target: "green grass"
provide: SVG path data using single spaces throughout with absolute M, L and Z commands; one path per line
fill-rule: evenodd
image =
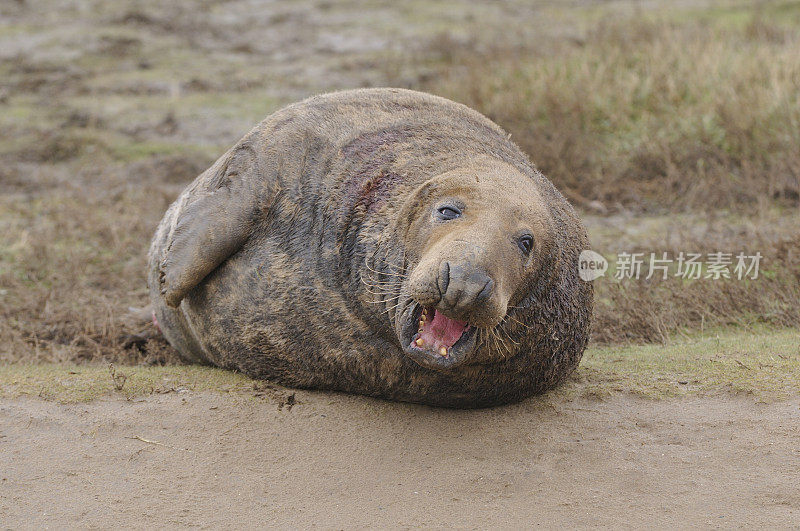
M 126 141 L 124 139 L 110 143 L 109 150 L 115 159 L 124 162 L 130 162 L 148 159 L 160 155 L 173 155 L 177 154 L 207 158 L 213 153 L 225 152 L 223 148 L 216 146 L 207 147 L 194 144 L 185 144 L 169 142 L 150 141 L 136 142 Z
M 585 395 L 603 396 L 623 392 L 655 398 L 728 392 L 752 395 L 762 400 L 774 400 L 800 394 L 800 330 L 785 330 L 771 331 L 727 331 L 680 339 L 668 345 L 597 346 L 588 349 L 580 366 L 568 388 L 576 389 Z
M 682 339 L 666 346 L 661 345 L 593 347 L 587 351 L 578 370 L 554 395 L 570 399 L 579 396 L 601 398 L 618 394 L 632 394 L 654 399 L 724 393 L 747 394 L 763 401 L 782 399 L 800 394 L 800 330 L 782 330 L 773 332 L 765 331 L 755 334 L 742 331 L 729 331 Z M 26 364 L 6 364 L 0 370 L 0 397 L 36 396 L 61 402 L 82 402 L 105 396 L 120 396 L 128 399 L 158 393 L 181 391 L 245 392 L 253 390 L 254 381 L 239 373 L 200 366 L 116 367 L 116 384 L 108 366 L 95 364 L 90 365 Z
M 114 367 L 115 380 L 112 376 L 111 366 L 94 364 L 82 366 L 71 364 L 20 364 L 9 364 L 0 368 L 0 397 L 37 396 L 45 399 L 68 403 L 88 401 L 105 396 L 121 396 L 129 399 L 139 396 L 169 392 L 196 391 L 234 392 L 252 389 L 253 381 L 240 373 L 196 365 L 152 367 Z

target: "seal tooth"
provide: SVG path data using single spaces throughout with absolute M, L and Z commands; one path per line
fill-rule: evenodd
M 448 353 L 447 348 L 443 346 L 439 348 L 439 354 L 443 357 L 447 357 Z
M 424 341 L 420 336 L 415 342 L 418 347 L 420 347 L 424 345 Z

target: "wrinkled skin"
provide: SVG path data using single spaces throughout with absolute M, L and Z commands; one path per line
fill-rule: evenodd
M 495 124 L 468 108 L 434 96 L 397 89 L 369 89 L 324 95 L 292 105 L 268 117 L 185 190 L 163 218 L 150 249 L 148 279 L 156 317 L 166 338 L 188 360 L 236 369 L 256 378 L 269 378 L 289 386 L 330 389 L 449 407 L 481 407 L 514 401 L 550 388 L 576 368 L 587 341 L 592 304 L 592 286 L 578 279 L 577 256 L 588 245 L 584 228 L 566 201 Z

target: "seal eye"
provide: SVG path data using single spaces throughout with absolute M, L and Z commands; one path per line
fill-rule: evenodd
M 437 209 L 437 218 L 441 220 L 447 221 L 459 218 L 462 214 L 461 210 L 457 207 L 450 205 L 442 206 Z
M 518 241 L 518 245 L 521 251 L 526 255 L 530 254 L 533 247 L 533 237 L 527 234 L 520 237 Z

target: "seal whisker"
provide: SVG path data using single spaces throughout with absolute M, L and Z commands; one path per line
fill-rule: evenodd
M 373 301 L 365 301 L 369 304 L 381 304 L 392 301 L 393 300 L 397 298 L 398 297 L 394 297 L 390 298 L 381 300 Z
M 407 278 L 407 274 L 403 273 L 404 274 L 381 271 L 380 271 L 373 269 L 370 265 L 365 262 L 365 267 L 366 265 L 367 269 L 375 273 L 380 275 L 384 275 L 393 276 L 401 278 Z
M 372 295 L 379 297 L 388 296 L 392 296 L 389 298 L 393 299 L 399 296 L 395 291 L 391 291 L 381 290 L 374 291 L 368 288 L 366 288 L 363 290 Z
M 496 343 L 501 351 L 504 359 L 509 352 L 509 348 L 503 343 L 502 338 L 499 332 L 496 328 L 493 328 L 493 335 L 494 333 Z
M 502 334 L 502 330 L 499 326 L 495 326 L 490 329 L 492 335 L 494 339 L 495 346 L 499 349 L 504 359 L 509 354 L 511 354 L 511 347 L 506 344 L 503 340 Z M 518 345 L 515 341 L 514 343 Z
M 507 318 L 512 321 L 526 329 L 531 330 L 535 329 L 536 328 L 532 326 L 525 323 L 524 323 L 515 317 L 509 314 L 507 314 Z
M 368 289 L 364 289 L 369 293 L 378 297 L 385 296 L 392 296 L 378 301 L 367 301 L 373 303 L 377 303 L 394 300 L 400 297 L 400 292 L 397 293 L 393 291 L 379 291 L 375 292 Z
M 372 284 L 362 280 L 362 284 L 367 287 L 366 288 L 375 290 L 380 293 L 392 293 L 396 290 L 388 289 L 392 286 L 384 286 L 377 284 Z
M 382 263 L 389 271 L 396 273 L 404 273 L 403 268 L 385 260 L 383 260 Z
M 388 269 L 388 271 L 380 271 L 375 269 L 371 264 L 375 265 L 378 260 L 377 253 L 381 245 L 382 239 L 382 235 L 380 240 L 379 240 L 375 250 L 369 257 L 364 259 L 364 264 L 367 269 L 378 274 L 383 274 L 396 275 L 402 273 L 402 270 L 398 270 L 395 265 L 388 262 L 388 249 L 384 257 L 384 258 L 380 260 L 380 264 Z
M 498 346 L 496 335 L 494 334 L 492 329 L 488 329 L 487 331 L 488 335 L 491 340 L 493 348 L 504 358 L 505 358 L 505 355 L 501 348 Z
M 381 312 L 387 314 L 392 310 L 396 308 L 400 305 L 400 302 L 388 307 Z M 392 300 L 390 299 L 386 301 L 383 302 L 389 302 Z
M 385 313 L 387 314 L 392 311 L 391 310 L 395 309 L 402 304 L 402 301 L 398 301 L 398 303 L 393 305 L 393 306 L 387 308 L 381 313 Z
M 502 358 L 506 357 L 504 350 L 498 340 L 499 339 L 493 327 L 488 328 L 480 328 L 478 329 L 480 340 L 493 350 L 500 354 Z
M 502 333 L 498 331 L 495 332 L 497 339 L 497 343 L 500 347 L 503 354 L 503 358 L 507 358 L 511 353 L 511 346 L 507 344 L 503 341 Z
M 381 296 L 382 295 L 390 295 L 393 293 L 390 291 L 372 291 L 368 289 L 363 290 L 365 291 L 371 295 Z
M 384 285 L 393 286 L 397 285 L 397 281 L 393 279 L 384 281 L 376 280 L 371 279 L 367 280 L 363 277 L 361 277 L 362 282 L 366 283 L 368 285 L 372 285 L 379 286 Z
M 366 286 L 365 290 L 373 294 L 392 295 L 397 294 L 398 290 L 388 287 L 378 286 Z
M 381 264 L 387 268 L 388 272 L 380 272 L 371 267 L 369 263 L 365 263 L 366 267 L 370 270 L 377 273 L 393 276 L 407 277 L 407 273 L 405 271 L 405 251 L 404 249 L 400 260 L 402 265 L 398 265 L 391 263 L 388 259 L 389 248 L 385 250 L 384 257 L 381 261 Z M 375 263 L 375 256 L 377 253 L 377 248 L 372 257 L 372 263 Z M 377 246 L 380 247 L 383 236 L 382 234 Z
M 393 279 L 384 281 L 368 279 L 367 280 L 364 276 L 360 276 L 360 282 L 366 286 L 371 288 L 382 289 L 386 287 L 390 287 L 393 288 L 397 286 L 397 281 Z
M 505 337 L 515 345 L 519 347 L 520 343 L 513 339 L 509 331 L 502 327 L 498 327 L 497 330 L 499 335 L 501 336 L 505 335 Z
M 401 257 L 401 265 L 399 266 L 390 262 L 388 259 L 389 257 L 389 250 L 388 247 L 385 251 L 384 256 L 382 262 L 387 268 L 396 273 L 404 273 L 405 252 L 403 249 L 403 254 Z M 378 245 L 379 247 L 382 242 L 383 234 L 380 239 Z

